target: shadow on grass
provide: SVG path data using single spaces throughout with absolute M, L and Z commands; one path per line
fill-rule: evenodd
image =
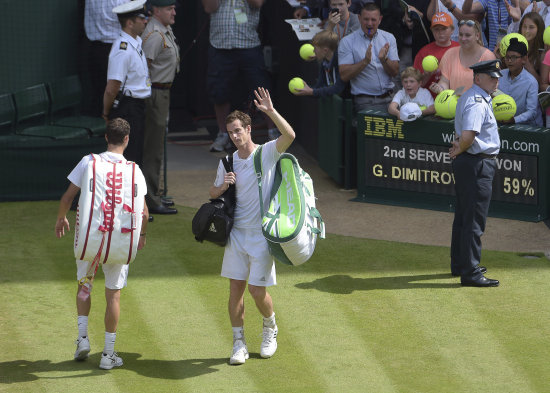
M 459 282 L 455 283 L 422 283 L 421 281 L 452 278 L 450 274 L 446 273 L 444 274 L 437 274 L 398 276 L 367 278 L 354 278 L 348 275 L 332 275 L 309 282 L 299 283 L 294 286 L 300 289 L 315 289 L 324 292 L 339 294 L 350 294 L 354 291 L 379 290 L 409 289 L 428 288 L 456 288 L 460 287 Z
M 98 369 L 100 353 L 91 355 L 86 361 L 78 361 L 70 360 L 54 363 L 49 360 L 39 360 L 35 361 L 19 360 L 0 362 L 0 369 L 2 373 L 0 377 L 0 385 L 35 381 L 41 379 L 58 379 L 100 376 L 112 371 Z M 227 357 L 221 358 L 169 360 L 139 359 L 142 354 L 134 353 L 119 353 L 124 362 L 123 369 L 133 371 L 144 377 L 173 380 L 190 378 L 219 371 L 215 366 L 229 364 Z M 50 372 L 54 374 L 50 376 L 46 374 Z M 61 375 L 65 372 L 71 374 Z

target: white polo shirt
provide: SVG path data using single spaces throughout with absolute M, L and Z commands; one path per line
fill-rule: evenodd
M 233 171 L 236 176 L 236 204 L 234 222 L 234 226 L 238 228 L 261 228 L 261 221 L 259 197 L 258 185 L 254 167 L 254 153 L 258 147 L 247 158 L 243 159 L 238 157 L 238 152 L 233 153 Z M 269 207 L 269 198 L 274 178 L 275 166 L 281 154 L 276 150 L 276 139 L 263 145 L 262 152 L 262 189 L 264 208 Z M 224 176 L 226 172 L 222 162 L 220 160 L 214 185 L 218 187 L 222 185 L 224 181 Z
M 121 82 L 121 87 L 124 95 L 136 98 L 144 99 L 151 95 L 151 83 L 145 54 L 142 49 L 142 40 L 138 35 L 135 39 L 125 32 L 121 30 L 118 38 L 114 42 L 110 52 L 107 76 L 107 80 L 116 80 Z

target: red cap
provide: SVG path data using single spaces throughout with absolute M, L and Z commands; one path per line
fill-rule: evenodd
M 441 25 L 446 27 L 451 26 L 453 26 L 453 22 L 452 17 L 448 14 L 444 12 L 440 12 L 433 15 L 431 22 L 431 26 Z

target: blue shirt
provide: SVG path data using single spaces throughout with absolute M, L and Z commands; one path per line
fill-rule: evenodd
M 486 20 L 487 22 L 487 27 L 489 31 L 489 38 L 488 47 L 491 51 L 495 48 L 499 34 L 499 28 L 504 29 L 504 36 L 508 27 L 512 23 L 512 19 L 509 15 L 504 0 L 478 0 L 481 4 L 487 14 Z
M 391 33 L 378 29 L 372 39 L 368 38 L 361 28 L 351 34 L 346 36 L 340 41 L 338 49 L 339 65 L 344 65 L 355 64 L 364 59 L 368 47 L 372 42 L 372 56 L 370 62 L 355 78 L 351 79 L 351 94 L 354 95 L 364 94 L 377 96 L 385 93 L 394 87 L 392 79 L 385 71 L 378 57 L 379 52 L 386 43 L 389 43 L 388 60 L 399 61 L 395 37 Z
M 520 123 L 538 126 L 542 126 L 542 114 L 540 110 L 538 98 L 538 82 L 527 70 L 523 69 L 520 74 L 513 79 L 510 77 L 509 68 L 501 71 L 503 76 L 499 80 L 499 88 L 502 92 L 511 96 L 514 100 L 517 107 L 516 114 L 514 117 L 515 123 Z
M 500 141 L 497 123 L 492 110 L 492 101 L 490 95 L 474 83 L 458 100 L 455 119 L 455 133 L 459 138 L 463 131 L 474 131 L 476 134 L 473 144 L 467 150 L 468 153 L 473 154 L 483 153 L 488 154 L 498 154 L 500 146 Z

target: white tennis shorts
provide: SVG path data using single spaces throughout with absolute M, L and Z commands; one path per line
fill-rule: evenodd
M 124 288 L 127 284 L 127 280 L 129 264 L 124 265 L 120 264 L 100 264 L 102 269 L 105 277 L 105 287 L 109 289 L 115 290 Z M 79 281 L 85 277 L 92 262 L 88 262 L 80 260 L 76 260 L 77 270 L 77 279 Z
M 233 227 L 230 236 L 229 241 L 225 248 L 221 274 L 224 277 L 237 280 L 248 280 L 248 284 L 265 287 L 276 285 L 276 277 L 274 260 L 270 254 L 267 242 L 263 236 L 261 228 L 239 228 Z

